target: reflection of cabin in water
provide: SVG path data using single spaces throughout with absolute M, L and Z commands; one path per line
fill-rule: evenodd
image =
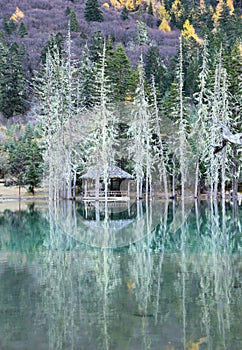
M 131 175 L 117 166 L 113 165 L 109 165 L 108 170 L 108 188 L 106 197 L 105 199 L 105 192 L 103 180 L 104 176 L 104 172 L 102 167 L 93 166 L 88 169 L 87 173 L 82 176 L 83 188 L 83 199 L 88 200 L 104 200 L 107 198 L 110 201 L 126 201 L 130 199 L 130 182 L 133 178 Z

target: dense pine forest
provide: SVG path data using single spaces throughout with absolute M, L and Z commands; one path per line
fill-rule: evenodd
M 52 1 L 38 0 L 29 2 L 25 1 L 0 2 L 0 51 L 0 176 L 5 179 L 12 179 L 20 185 L 27 186 L 32 194 L 38 185 L 49 184 L 49 199 L 75 198 L 81 190 L 81 176 L 90 166 L 97 165 L 104 170 L 105 192 L 108 187 L 108 166 L 114 163 L 132 174 L 135 180 L 134 194 L 138 198 L 156 196 L 168 198 L 207 195 L 211 198 L 225 198 L 229 195 L 236 199 L 241 179 L 242 125 L 241 121 L 242 99 L 242 0 L 162 0 L 158 1 L 122 0 L 99 1 L 95 0 L 56 0 Z

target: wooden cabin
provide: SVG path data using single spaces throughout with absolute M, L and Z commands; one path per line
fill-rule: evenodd
M 86 174 L 82 175 L 82 191 L 84 200 L 97 200 L 120 201 L 125 201 L 130 200 L 130 181 L 134 179 L 131 174 L 114 165 L 109 165 L 108 170 L 108 188 L 106 196 L 105 195 L 104 185 L 103 180 L 103 174 L 104 172 L 102 167 L 94 166 L 89 168 Z

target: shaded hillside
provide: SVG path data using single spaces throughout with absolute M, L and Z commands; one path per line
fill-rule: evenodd
M 134 45 L 136 33 L 136 21 L 140 16 L 140 11 L 130 12 L 128 20 L 122 20 L 120 16 L 122 10 L 111 7 L 107 8 L 103 6 L 101 8 L 104 18 L 104 22 L 87 22 L 84 17 L 85 1 L 80 1 L 76 2 L 59 0 L 49 1 L 43 0 L 29 1 L 25 1 L 1 2 L 0 7 L 1 16 L 0 29 L 4 29 L 4 21 L 9 21 L 10 17 L 15 12 L 17 5 L 24 15 L 24 18 L 20 19 L 16 24 L 16 29 L 12 33 L 8 35 L 8 39 L 13 41 L 22 42 L 25 44 L 30 60 L 32 67 L 36 68 L 40 60 L 40 54 L 49 37 L 50 33 L 61 33 L 65 35 L 67 31 L 70 16 L 65 14 L 68 7 L 75 11 L 79 25 L 79 31 L 76 33 L 72 33 L 73 45 L 73 51 L 78 55 L 83 45 L 90 44 L 92 38 L 95 32 L 100 31 L 106 36 L 110 36 L 116 44 L 120 42 L 126 47 L 128 56 L 130 57 L 132 63 L 135 65 L 140 54 L 140 47 Z M 176 53 L 176 48 L 180 31 L 176 30 L 166 33 L 159 30 L 157 26 L 157 18 L 144 12 L 143 18 L 147 24 L 147 28 L 149 39 L 149 44 L 157 45 L 160 47 L 161 55 L 165 60 Z M 18 32 L 20 22 L 24 22 L 27 30 L 27 35 L 22 38 L 19 37 Z M 146 51 L 145 46 L 142 51 Z

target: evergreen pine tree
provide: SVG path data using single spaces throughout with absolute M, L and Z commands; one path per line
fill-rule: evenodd
M 18 30 L 18 35 L 22 38 L 27 35 L 28 35 L 28 33 L 24 22 L 21 22 Z
M 19 47 L 16 43 L 8 45 L 3 37 L 0 40 L 0 104 L 0 111 L 8 118 L 16 114 L 23 113 L 26 109 L 26 90 L 27 86 L 26 81 L 26 76 L 24 71 L 23 62 L 23 56 Z
M 65 15 L 68 16 L 70 15 L 71 11 L 70 7 L 68 5 L 65 11 Z
M 73 32 L 79 32 L 80 28 L 76 15 L 75 11 L 73 10 L 71 10 L 70 15 L 70 31 Z
M 120 16 L 122 20 L 127 20 L 129 17 L 129 12 L 126 7 L 127 6 L 124 6 L 121 12 Z
M 224 58 L 224 65 L 226 69 L 228 74 L 229 84 L 229 102 L 233 120 L 236 122 L 240 120 L 242 113 L 242 42 L 238 37 L 228 53 Z
M 137 20 L 136 23 L 136 41 L 138 45 L 144 45 L 148 43 L 149 41 L 148 33 L 146 24 L 141 20 Z
M 99 61 L 102 54 L 103 47 L 104 43 L 104 38 L 101 32 L 99 31 L 97 32 L 95 32 L 92 38 L 92 41 L 90 47 L 90 56 L 93 62 L 97 62 Z
M 147 12 L 148 12 L 149 15 L 153 16 L 154 14 L 153 8 L 152 1 L 150 0 Z
M 60 56 L 62 55 L 63 51 L 63 35 L 60 33 L 55 34 L 51 34 L 49 38 L 41 52 L 41 56 L 40 56 L 42 64 L 45 64 L 46 60 L 46 56 L 48 52 L 52 55 L 54 55 L 54 53 L 57 49 L 58 51 Z
M 160 58 L 159 48 L 156 46 L 151 46 L 148 51 L 145 58 L 145 72 L 146 78 L 148 83 L 151 84 L 152 80 L 154 79 L 157 92 L 159 98 L 163 95 L 167 89 L 169 85 L 168 72 L 167 68 Z
M 3 20 L 3 27 L 4 31 L 8 34 L 12 34 L 16 29 L 17 28 L 16 23 L 12 20 L 7 20 L 5 17 Z
M 119 44 L 116 49 L 112 57 L 107 59 L 107 66 L 106 70 L 113 88 L 112 89 L 112 99 L 115 101 L 123 101 L 127 98 L 131 99 L 135 92 L 136 84 L 135 74 L 132 70 L 130 62 L 127 56 L 124 48 L 122 44 Z
M 97 65 L 92 61 L 91 56 L 90 49 L 86 46 L 85 46 L 82 52 L 79 64 L 79 92 L 78 96 L 77 101 L 81 100 L 85 107 L 92 107 L 94 104 L 95 87 L 94 84 L 97 67 Z
M 102 11 L 100 10 L 98 0 L 87 0 L 86 5 L 84 12 L 84 16 L 87 21 L 90 22 L 101 22 L 105 19 L 103 19 Z
M 34 194 L 35 187 L 39 185 L 41 180 L 42 172 L 42 160 L 41 151 L 36 139 L 35 135 L 34 130 L 30 125 L 27 125 L 24 134 L 18 138 L 12 136 L 10 140 L 6 145 L 7 152 L 8 156 L 8 170 L 10 174 L 18 179 L 19 191 L 22 185 L 29 185 L 29 191 Z

